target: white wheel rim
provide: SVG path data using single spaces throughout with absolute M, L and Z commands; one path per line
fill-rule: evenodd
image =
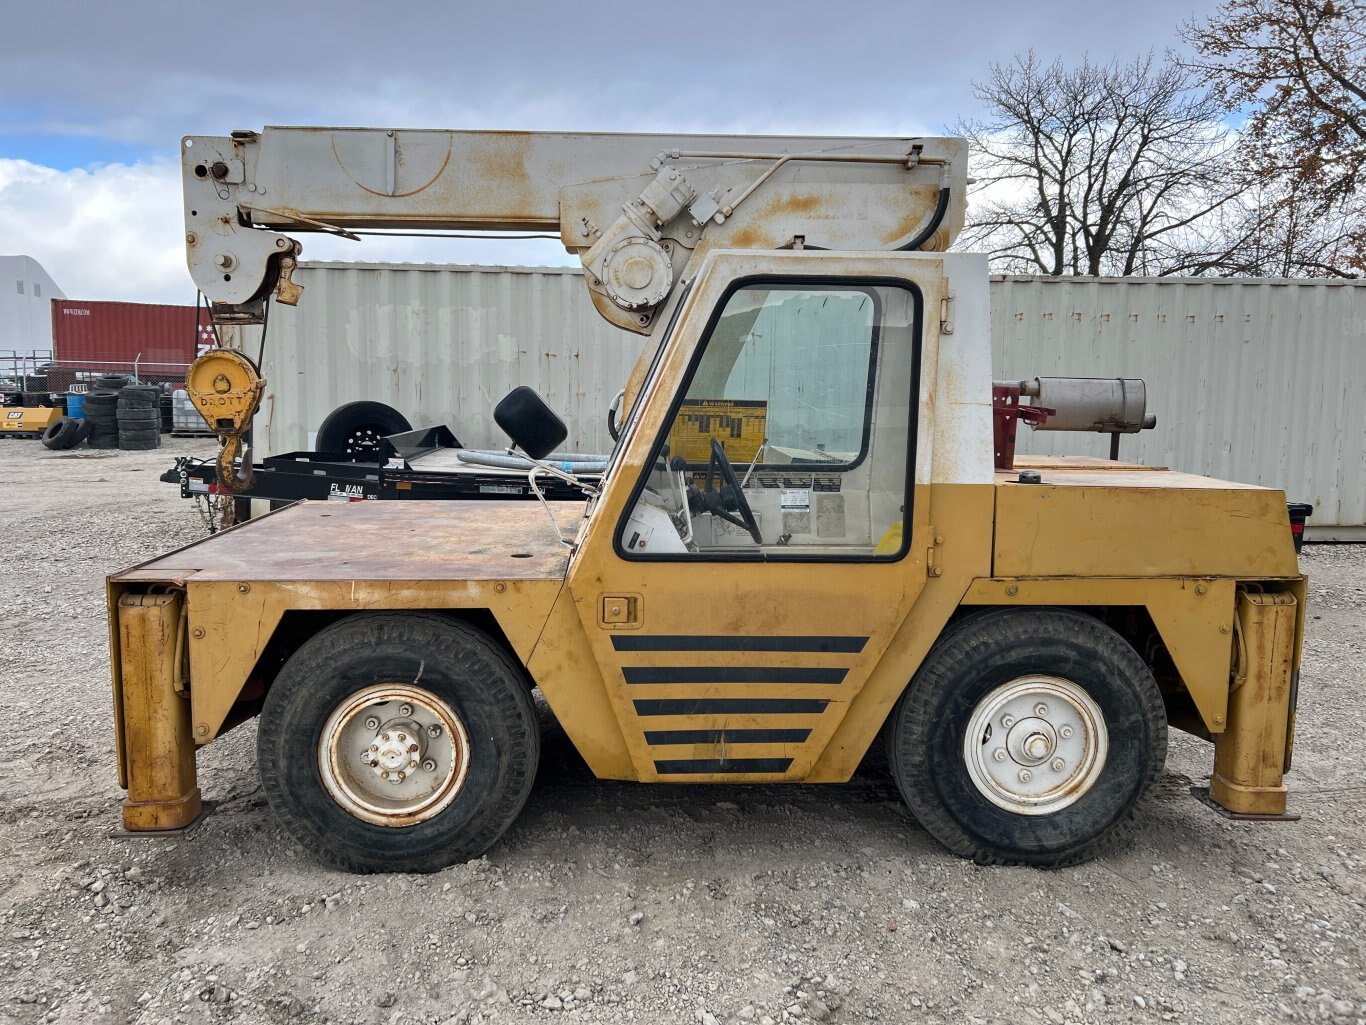
M 1090 790 L 1103 770 L 1108 752 L 1108 733 L 1101 709 L 1085 690 L 1069 680 L 1051 676 L 1029 676 L 1013 680 L 992 690 L 976 705 L 965 732 L 963 752 L 968 773 L 976 789 L 996 806 L 1020 815 L 1049 815 L 1072 805 Z
M 407 827 L 429 819 L 448 807 L 463 786 L 468 766 L 469 741 L 464 725 L 449 704 L 427 690 L 408 684 L 377 684 L 355 692 L 334 709 L 323 726 L 316 756 L 325 790 L 348 812 L 363 821 L 386 827 Z

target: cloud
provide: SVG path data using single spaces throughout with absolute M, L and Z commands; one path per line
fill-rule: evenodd
M 39 261 L 69 297 L 91 299 L 132 299 L 155 302 L 183 302 L 194 299 L 179 242 L 183 235 L 178 166 L 171 159 L 130 165 L 115 164 L 62 171 L 21 160 L 0 159 L 0 246 L 9 254 L 30 255 Z
M 181 304 L 194 304 L 195 290 L 185 264 L 184 229 L 179 163 L 171 159 L 60 170 L 22 160 L 0 159 L 0 252 L 35 257 L 70 298 Z M 433 262 L 499 264 L 564 265 L 572 260 L 557 241 L 445 240 L 370 237 L 359 243 L 316 235 L 303 235 L 304 259 L 364 262 Z

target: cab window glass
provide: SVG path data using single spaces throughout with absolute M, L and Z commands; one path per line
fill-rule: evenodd
M 917 295 L 908 288 L 887 285 L 764 283 L 740 287 L 729 296 L 701 348 L 645 486 L 624 524 L 619 546 L 625 555 L 701 556 L 897 557 L 901 554 L 916 347 Z

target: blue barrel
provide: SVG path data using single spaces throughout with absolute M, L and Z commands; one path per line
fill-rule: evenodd
M 76 394 L 68 394 L 66 397 L 66 416 L 78 419 L 83 418 L 84 414 L 84 395 Z

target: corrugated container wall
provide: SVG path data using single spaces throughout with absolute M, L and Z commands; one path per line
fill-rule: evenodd
M 207 310 L 201 310 L 197 319 L 195 306 L 181 306 L 63 299 L 52 301 L 53 359 L 63 362 L 133 362 L 186 365 L 196 357 L 196 346 L 212 337 Z
M 997 378 L 1048 376 L 1140 377 L 1147 382 L 1148 409 L 1157 415 L 1157 428 L 1121 440 L 1121 458 L 1286 490 L 1288 499 L 1315 505 L 1309 537 L 1366 540 L 1366 283 L 1306 280 L 1001 277 L 992 279 L 993 366 Z M 1020 429 L 1020 451 L 1050 454 L 1108 455 L 1106 436 L 1036 432 Z
M 520 383 L 534 387 L 564 419 L 570 431 L 564 450 L 607 453 L 612 445 L 605 423 L 611 399 L 624 386 L 644 339 L 611 327 L 594 311 L 579 273 L 571 268 L 467 267 L 404 265 L 303 264 L 293 278 L 306 289 L 298 307 L 272 306 L 262 366 L 268 385 L 256 423 L 256 456 L 306 448 L 324 417 L 342 402 L 373 399 L 394 406 L 416 427 L 447 424 L 467 447 L 506 447 L 508 441 L 492 420 L 493 405 Z M 249 338 L 245 350 L 255 358 L 258 342 Z
M 1124 376 L 1145 378 L 1157 429 L 1122 439 L 1121 458 L 1282 488 L 1291 500 L 1314 503 L 1310 537 L 1366 537 L 1366 283 L 1211 279 L 1109 279 L 1005 277 L 991 281 L 994 376 Z M 566 449 L 607 451 L 606 408 L 629 374 L 644 340 L 612 328 L 595 313 L 576 269 L 401 265 L 305 264 L 295 277 L 307 289 L 298 308 L 273 307 L 263 369 L 269 382 L 258 423 L 257 455 L 306 448 L 323 417 L 341 402 L 372 398 L 392 404 L 417 426 L 445 423 L 470 447 L 502 446 L 507 442 L 491 419 L 492 406 L 516 384 L 531 384 L 562 414 L 571 431 Z M 1022 427 L 1019 446 L 1023 452 L 1106 455 L 1105 436 L 1032 432 Z

